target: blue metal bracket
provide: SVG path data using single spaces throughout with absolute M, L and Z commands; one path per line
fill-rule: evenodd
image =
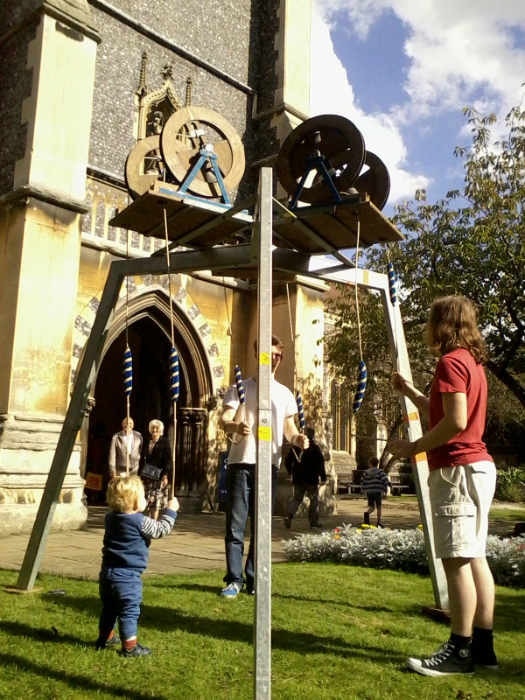
M 307 166 L 304 174 L 301 179 L 291 201 L 289 209 L 293 211 L 296 207 L 305 184 L 311 172 L 315 169 L 319 175 L 321 175 L 327 184 L 333 196 L 334 203 L 340 203 L 342 199 L 327 169 L 323 158 L 318 151 L 307 160 Z
M 231 202 L 225 188 L 224 182 L 221 173 L 217 164 L 217 154 L 206 148 L 200 149 L 200 155 L 198 160 L 182 184 L 178 191 L 183 194 L 185 194 L 189 186 L 203 166 L 209 160 L 214 174 L 218 183 L 224 203 L 231 206 Z

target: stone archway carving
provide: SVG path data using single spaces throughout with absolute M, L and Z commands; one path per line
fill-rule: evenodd
M 179 326 L 182 333 L 188 334 L 188 343 L 193 343 L 202 359 L 203 371 L 207 370 L 209 378 L 209 387 L 205 392 L 207 399 L 220 395 L 225 377 L 225 370 L 220 357 L 219 347 L 215 340 L 210 326 L 197 305 L 182 285 L 173 295 L 174 309 L 176 313 L 176 319 L 185 320 Z M 130 305 L 139 313 L 147 314 L 150 304 L 169 316 L 168 280 L 166 276 L 146 276 L 128 278 L 130 298 Z M 92 298 L 75 320 L 71 377 L 71 384 L 74 383 L 76 372 L 82 356 L 86 341 L 91 331 L 100 302 L 101 293 Z M 108 335 L 104 351 L 105 352 L 115 337 L 121 333 L 125 326 L 125 309 L 126 287 L 124 283 L 121 290 L 112 326 Z M 201 384 L 205 385 L 204 376 Z

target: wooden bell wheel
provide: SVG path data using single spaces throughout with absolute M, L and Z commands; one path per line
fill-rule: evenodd
M 338 191 L 342 192 L 350 187 L 359 174 L 365 158 L 365 145 L 361 133 L 351 121 L 339 115 L 321 115 L 307 120 L 298 126 L 286 139 L 281 147 L 277 163 L 277 173 L 279 181 L 288 193 L 293 196 L 301 179 L 308 169 L 308 161 L 317 151 L 323 157 L 323 161 Z M 332 200 L 332 193 L 324 178 L 315 171 L 313 180 L 308 179 L 300 195 L 300 201 L 311 203 L 327 202 Z
M 381 159 L 372 152 L 367 151 L 366 154 L 364 166 L 368 166 L 368 170 L 362 173 L 352 185 L 361 194 L 368 194 L 372 203 L 381 211 L 388 200 L 390 189 L 390 179 L 388 171 Z
M 150 189 L 153 182 L 159 179 L 162 166 L 162 158 L 160 154 L 160 139 L 159 135 L 152 135 L 141 140 L 131 150 L 126 161 L 125 170 L 125 174 L 126 184 L 132 198 L 136 199 Z
M 160 142 L 162 157 L 175 181 L 181 185 L 199 159 L 201 149 L 211 144 L 217 157 L 217 164 L 222 176 L 226 191 L 230 191 L 238 185 L 244 173 L 245 167 L 245 159 L 244 148 L 240 138 L 232 125 L 223 117 L 212 110 L 201 107 L 186 107 L 174 113 L 165 124 L 161 136 Z M 219 197 L 221 192 L 208 160 L 189 185 L 188 190 L 191 194 L 210 198 Z

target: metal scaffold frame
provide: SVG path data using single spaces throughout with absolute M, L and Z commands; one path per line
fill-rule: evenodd
M 315 271 L 315 261 L 306 254 L 272 247 L 274 208 L 281 216 L 284 208 L 273 196 L 272 169 L 262 167 L 260 177 L 251 242 L 247 244 L 215 246 L 206 250 L 178 252 L 169 255 L 171 273 L 190 273 L 202 270 L 237 272 L 241 278 L 244 271 L 258 269 L 258 408 L 255 545 L 254 700 L 271 700 L 271 534 L 272 512 L 271 369 L 272 303 L 272 274 L 277 271 L 291 275 L 305 275 L 329 282 L 340 282 L 374 289 L 380 293 L 383 302 L 389 342 L 394 364 L 408 380 L 412 378 L 399 307 L 391 304 L 387 276 L 338 264 Z M 166 273 L 167 263 L 165 256 L 153 256 L 148 258 L 114 261 L 111 265 L 93 327 L 87 342 L 45 487 L 16 586 L 20 590 L 29 591 L 34 586 L 69 462 L 101 360 L 102 353 L 122 284 L 127 276 Z M 428 466 L 423 456 L 419 456 L 413 471 L 425 534 L 436 606 L 443 609 L 448 606 L 446 582 L 441 564 L 435 557 L 427 482 Z M 422 435 L 419 413 L 407 398 L 399 396 L 409 440 L 414 440 Z

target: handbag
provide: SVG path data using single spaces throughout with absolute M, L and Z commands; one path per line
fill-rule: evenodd
M 146 463 L 142 469 L 141 476 L 150 479 L 154 481 L 160 481 L 162 469 L 154 465 Z

